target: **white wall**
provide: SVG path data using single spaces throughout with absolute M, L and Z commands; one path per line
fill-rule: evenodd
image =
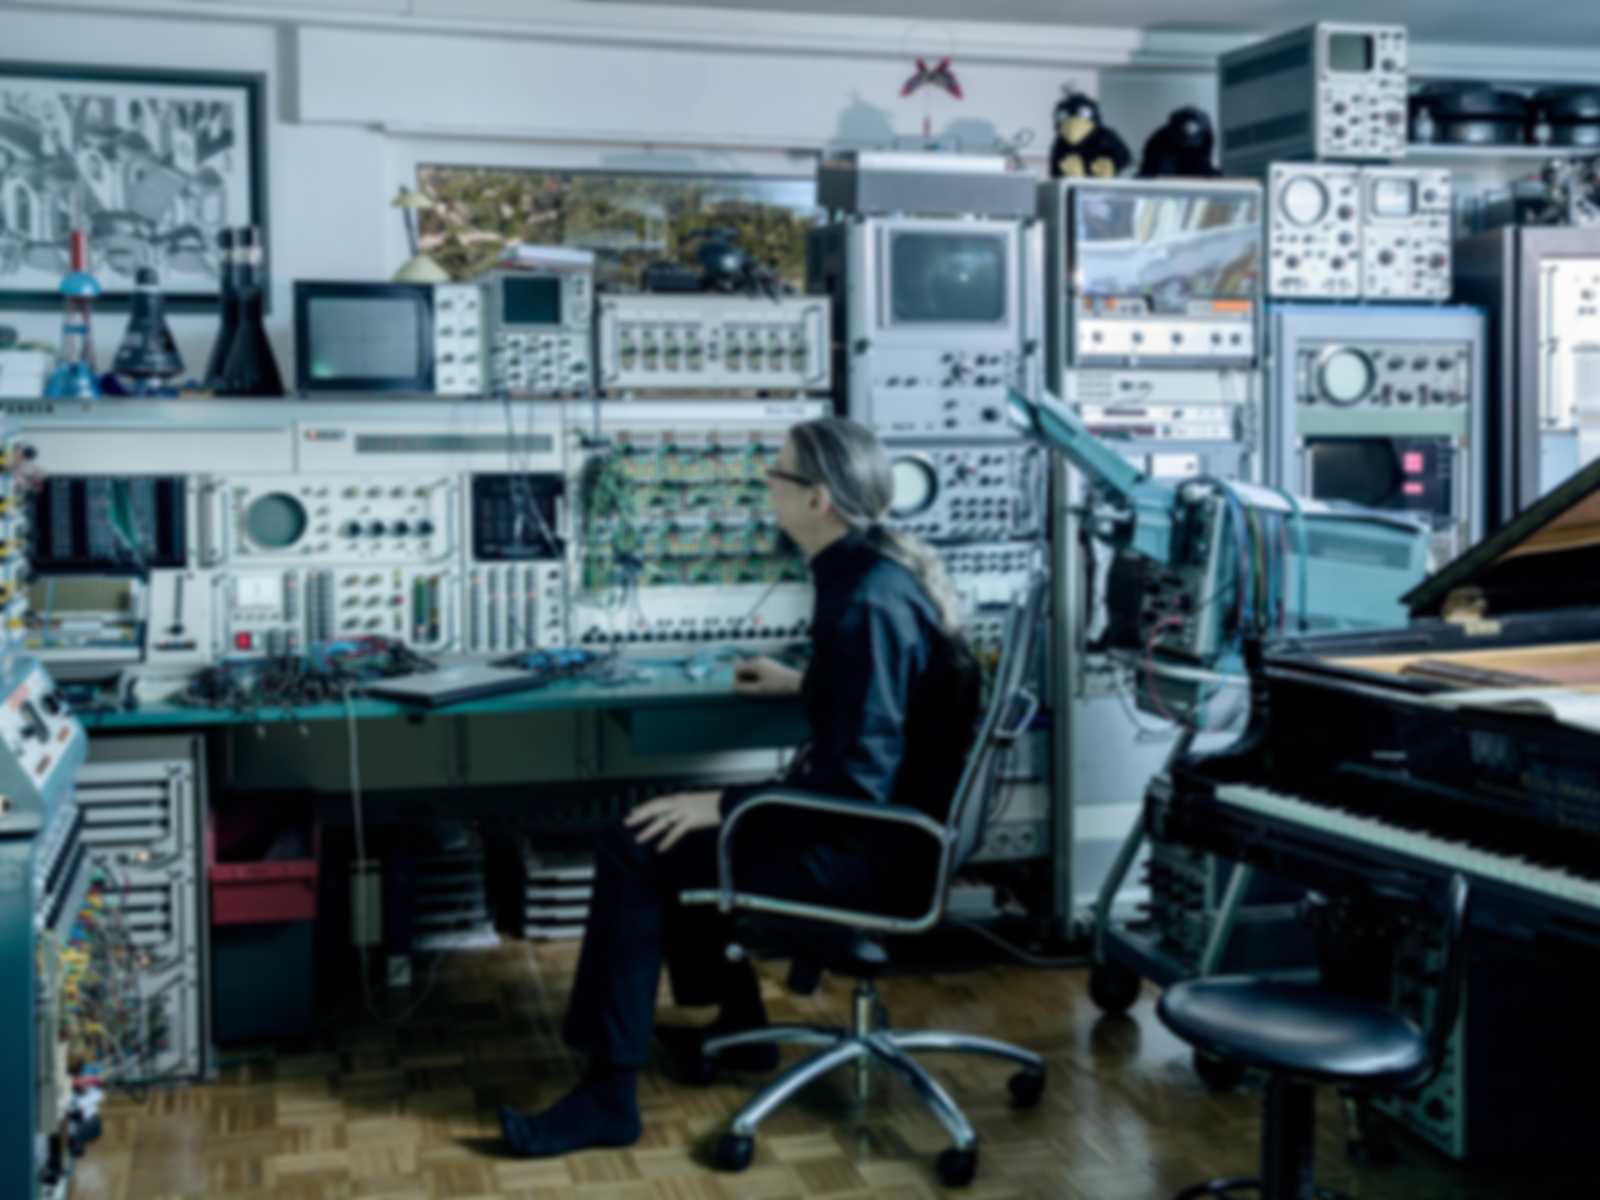
M 374 206 L 370 195 L 380 187 L 387 167 L 383 138 L 354 126 L 288 124 L 280 119 L 280 31 L 268 25 L 224 24 L 145 17 L 23 11 L 1 17 L 7 40 L 4 57 L 15 60 L 255 72 L 267 74 L 267 157 L 269 224 L 275 285 L 269 327 L 286 377 L 293 368 L 287 332 L 289 283 L 298 275 L 386 275 L 386 244 L 382 224 L 391 214 Z M 169 320 L 191 373 L 202 371 L 217 327 L 214 315 L 175 315 Z M 17 327 L 24 338 L 55 343 L 59 338 L 60 312 L 0 310 L 0 322 Z M 105 313 L 95 323 L 97 360 L 104 370 L 121 337 L 126 318 L 121 313 Z
M 816 154 L 830 145 L 931 131 L 979 142 L 1023 133 L 1033 139 L 1024 154 L 1044 174 L 1051 110 L 1063 86 L 1102 95 L 1106 117 L 1137 154 L 1146 136 L 1180 103 L 1212 104 L 1215 55 L 1244 37 L 949 21 L 922 26 L 892 20 L 562 0 L 7 0 L 0 0 L 0 59 L 265 73 L 268 80 L 269 235 L 275 284 L 269 325 L 286 378 L 293 368 L 288 332 L 290 285 L 295 278 L 387 278 L 406 256 L 403 225 L 387 202 L 422 162 L 811 174 Z M 965 100 L 926 89 L 905 100 L 897 94 L 917 55 L 953 55 Z M 173 327 L 192 372 L 202 368 L 217 324 L 212 316 L 174 316 Z M 1485 73 L 1486 53 L 1414 47 L 1415 65 Z M 60 330 L 57 312 L 0 310 L 0 322 L 17 325 L 25 337 L 54 343 Z M 1494 52 L 1495 74 L 1537 76 L 1552 56 Z M 106 312 L 96 324 L 102 366 L 122 335 L 122 315 Z
M 512 36 L 498 28 L 451 32 L 370 26 L 351 28 L 261 19 L 251 10 L 224 21 L 184 12 L 179 5 L 126 0 L 148 11 L 119 13 L 25 6 L 2 9 L 3 59 L 265 73 L 268 80 L 267 162 L 273 290 L 269 327 L 286 379 L 292 372 L 290 286 L 295 278 L 387 278 L 406 257 L 403 224 L 387 203 L 401 183 L 414 183 L 416 165 L 426 162 L 742 172 L 810 176 L 818 151 L 834 142 L 919 134 L 926 117 L 934 133 L 986 140 L 1032 129 L 1032 152 L 1042 163 L 1049 113 L 1064 78 L 1093 91 L 1094 70 L 1064 71 L 1051 62 L 957 62 L 966 100 L 931 91 L 899 99 L 913 49 L 854 54 L 830 50 L 787 51 L 771 36 L 767 50 L 673 44 L 615 33 L 565 40 Z M 191 372 L 202 369 L 216 328 L 215 316 L 177 314 L 170 319 Z M 54 343 L 60 334 L 58 311 L 0 310 L 24 338 Z M 96 322 L 97 353 L 102 368 L 122 335 L 123 314 L 106 311 Z

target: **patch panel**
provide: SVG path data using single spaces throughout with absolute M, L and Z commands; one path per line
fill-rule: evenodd
M 210 607 L 214 619 L 213 643 L 220 655 L 236 657 L 277 656 L 299 652 L 314 643 L 360 636 L 382 636 L 423 652 L 452 649 L 458 642 L 458 602 L 460 575 L 454 571 L 358 564 L 310 570 L 249 570 L 216 572 L 211 585 L 218 594 Z
M 567 643 L 566 571 L 561 563 L 530 564 L 478 564 L 467 571 L 465 648 L 470 652 L 493 654 L 516 650 L 555 647 Z

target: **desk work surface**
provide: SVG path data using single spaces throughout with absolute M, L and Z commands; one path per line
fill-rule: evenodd
M 750 696 L 733 691 L 733 663 L 713 660 L 704 671 L 687 669 L 683 660 L 622 660 L 614 677 L 559 679 L 527 690 L 430 708 L 370 698 L 352 691 L 350 707 L 357 719 L 513 714 L 594 709 L 617 710 L 638 743 L 688 737 L 712 715 L 719 717 L 716 744 L 726 746 L 792 744 L 804 738 L 804 721 L 797 697 Z M 347 716 L 344 702 L 293 706 L 271 705 L 251 709 L 211 708 L 163 700 L 141 702 L 137 708 L 83 712 L 84 726 L 101 731 L 236 725 L 288 721 L 340 720 Z M 732 707 L 737 705 L 741 720 L 735 723 L 725 719 Z

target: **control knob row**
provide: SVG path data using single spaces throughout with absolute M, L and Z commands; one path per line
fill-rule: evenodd
M 341 535 L 348 538 L 393 536 L 404 537 L 413 534 L 424 537 L 431 536 L 435 528 L 431 521 L 425 519 L 416 523 L 414 527 L 405 520 L 396 521 L 391 524 L 380 520 L 375 520 L 365 523 L 353 520 L 342 524 L 340 531 Z

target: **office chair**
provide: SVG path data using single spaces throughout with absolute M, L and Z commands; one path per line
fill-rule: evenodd
M 1279 982 L 1247 976 L 1219 976 L 1183 981 L 1165 990 L 1156 1010 L 1166 1027 L 1200 1051 L 1267 1072 L 1259 1179 L 1219 1179 L 1185 1188 L 1173 1200 L 1211 1196 L 1229 1200 L 1234 1192 L 1254 1190 L 1265 1200 L 1312 1200 L 1330 1195 L 1314 1185 L 1315 1085 L 1331 1083 L 1347 1093 L 1410 1091 L 1425 1085 L 1438 1071 L 1457 1020 L 1465 961 L 1463 950 L 1470 896 L 1468 881 L 1458 873 L 1450 880 L 1446 908 L 1446 959 L 1440 979 L 1441 990 L 1429 1031 L 1373 1001 L 1342 995 L 1308 983 Z
M 702 1049 L 708 1082 L 718 1054 L 739 1045 L 796 1044 L 818 1047 L 818 1052 L 789 1069 L 751 1098 L 734 1116 L 716 1146 L 717 1165 L 736 1172 L 750 1165 L 758 1123 L 808 1084 L 837 1067 L 854 1062 L 858 1097 L 865 1100 L 873 1062 L 889 1066 L 908 1082 L 946 1128 L 954 1143 L 937 1161 L 942 1182 L 951 1187 L 969 1184 L 977 1168 L 976 1134 L 949 1094 L 908 1052 L 916 1050 L 984 1055 L 1015 1063 L 1021 1068 L 1008 1082 L 1013 1101 L 1021 1108 L 1038 1103 L 1045 1081 L 1045 1063 L 1038 1054 L 989 1038 L 957 1032 L 890 1029 L 875 983 L 889 957 L 875 934 L 916 934 L 930 929 L 942 919 L 951 878 L 980 845 L 998 756 L 1012 746 L 1038 712 L 1038 699 L 1025 687 L 1049 576 L 1037 569 L 1008 609 L 999 661 L 975 738 L 943 823 L 917 809 L 778 789 L 754 796 L 734 810 L 721 827 L 718 846 L 719 889 L 684 891 L 683 904 L 714 903 L 738 918 L 741 934 L 762 934 L 795 956 L 789 986 L 803 993 L 814 989 L 823 969 L 855 979 L 850 1027 L 779 1025 L 708 1039 Z M 734 835 L 751 812 L 775 810 L 876 822 L 926 834 L 938 859 L 926 910 L 918 917 L 901 917 L 797 902 L 734 889 L 732 868 Z M 741 946 L 733 946 L 729 957 L 744 957 Z

